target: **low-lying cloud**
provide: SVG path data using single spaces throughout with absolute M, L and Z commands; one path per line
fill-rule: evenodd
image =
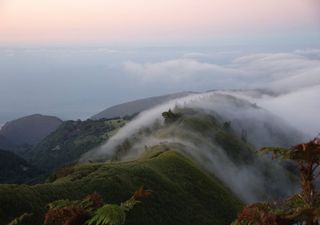
M 261 193 L 268 195 L 267 191 L 281 195 L 286 195 L 296 191 L 296 183 L 290 180 L 282 166 L 274 164 L 272 172 L 268 160 L 258 159 L 246 164 L 239 163 L 226 154 L 226 149 L 211 141 L 195 131 L 182 129 L 178 127 L 163 128 L 166 135 L 157 135 L 157 131 L 152 128 L 156 123 L 161 125 L 164 121 L 160 114 L 170 108 L 193 108 L 214 116 L 221 122 L 230 121 L 233 129 L 239 136 L 245 131 L 248 142 L 258 148 L 264 146 L 286 146 L 299 143 L 315 136 L 320 130 L 319 112 L 320 108 L 320 61 L 317 57 L 318 51 L 296 51 L 291 53 L 263 54 L 256 54 L 239 57 L 224 65 L 201 61 L 200 58 L 207 57 L 196 52 L 178 59 L 155 63 L 140 64 L 128 61 L 125 65 L 126 72 L 136 76 L 141 82 L 168 85 L 195 86 L 225 89 L 229 88 L 233 85 L 240 90 L 221 90 L 191 95 L 165 103 L 143 112 L 121 129 L 102 146 L 90 152 L 84 158 L 91 158 L 112 157 L 116 152 L 118 146 L 134 136 L 135 143 L 120 159 L 130 159 L 137 157 L 150 146 L 161 144 L 169 144 L 184 146 L 179 150 L 190 155 L 204 167 L 220 179 L 241 198 L 248 202 L 260 200 L 265 198 Z M 171 128 L 178 133 L 188 132 L 187 138 L 170 133 Z M 146 128 L 150 129 L 152 133 L 137 135 Z M 265 169 L 270 172 L 268 180 L 264 176 Z
M 236 58 L 229 63 L 225 64 L 218 64 L 214 62 L 204 62 L 198 57 L 194 57 L 195 53 L 189 53 L 193 57 L 185 57 L 188 53 L 180 58 L 176 59 L 153 63 L 144 63 L 126 62 L 123 67 L 126 72 L 135 76 L 138 80 L 152 84 L 155 83 L 179 86 L 183 88 L 204 89 L 221 89 L 268 88 L 276 92 L 285 93 L 298 90 L 306 87 L 315 86 L 320 84 L 320 59 L 315 56 L 319 55 L 320 50 L 314 49 L 312 50 L 298 50 L 288 53 L 277 53 L 255 54 L 247 55 Z M 202 53 L 195 54 L 198 56 Z
M 214 89 L 226 90 L 229 89 L 242 89 L 238 91 L 229 92 L 229 94 L 246 99 L 261 106 L 287 121 L 290 124 L 306 134 L 310 138 L 316 135 L 320 132 L 320 122 L 319 118 L 320 104 L 319 98 L 320 94 L 320 49 L 308 49 L 304 50 L 298 50 L 287 53 L 266 53 L 245 55 L 234 59 L 225 64 L 217 64 L 213 62 L 204 62 L 198 57 L 183 58 L 155 63 L 149 63 L 141 64 L 129 62 L 124 65 L 125 71 L 141 81 L 153 85 L 177 86 L 184 90 L 205 89 L 209 90 Z M 257 89 L 261 89 L 265 91 L 243 91 L 248 89 L 252 90 Z M 200 53 L 198 53 L 191 56 L 199 56 Z
M 216 92 L 208 92 L 201 94 L 193 94 L 179 99 L 173 100 L 143 112 L 121 129 L 102 146 L 90 152 L 83 157 L 92 159 L 111 158 L 116 154 L 117 147 L 127 140 L 134 140 L 134 144 L 125 154 L 121 156 L 121 159 L 130 159 L 138 157 L 141 153 L 145 151 L 146 146 L 152 146 L 160 144 L 177 144 L 181 146 L 179 150 L 192 156 L 199 164 L 218 177 L 232 190 L 240 197 L 244 200 L 249 202 L 264 199 L 263 193 L 265 194 L 272 189 L 279 194 L 282 189 L 282 196 L 290 193 L 296 188 L 285 175 L 283 168 L 275 166 L 270 178 L 272 182 L 264 180 L 263 170 L 265 169 L 262 161 L 254 161 L 249 164 L 242 164 L 233 160 L 225 152 L 229 149 L 224 149 L 215 143 L 209 138 L 191 129 L 187 129 L 179 128 L 176 124 L 169 127 L 161 126 L 159 131 L 162 135 L 157 135 L 158 128 L 153 128 L 155 123 L 162 124 L 163 120 L 161 113 L 171 108 L 191 108 L 202 113 L 210 114 L 218 118 L 221 123 L 224 121 L 230 121 L 234 130 L 240 135 L 243 130 L 247 130 L 247 138 L 249 142 L 257 147 L 266 146 L 276 146 L 296 143 L 302 140 L 302 136 L 287 124 L 267 111 L 245 100 L 233 97 L 229 94 L 223 94 Z M 141 132 L 147 127 L 152 132 L 148 134 Z
M 258 101 L 261 106 L 268 109 L 278 116 L 282 118 L 295 127 L 306 134 L 310 139 L 320 133 L 320 121 L 319 117 L 320 109 L 320 103 L 319 99 L 320 95 L 320 85 L 317 85 L 297 91 L 293 92 L 273 98 L 260 99 Z
M 152 63 L 140 64 L 132 62 L 127 62 L 124 66 L 127 73 L 135 75 L 140 80 L 145 83 L 158 83 L 171 86 L 177 86 L 178 83 L 181 87 L 193 89 L 206 89 L 218 86 L 222 87 L 224 86 L 228 86 L 232 79 L 241 80 L 241 77 L 247 77 L 246 73 L 242 72 L 237 69 L 225 67 L 221 65 L 201 62 L 194 59 L 182 58 L 156 63 Z M 236 85 L 240 88 L 241 84 Z

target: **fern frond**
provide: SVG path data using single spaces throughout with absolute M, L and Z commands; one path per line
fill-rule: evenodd
M 124 208 L 120 206 L 111 204 L 106 204 L 97 210 L 94 214 L 95 215 L 84 224 L 89 225 L 123 225 L 125 222 L 126 216 Z
M 132 198 L 128 200 L 122 203 L 121 203 L 120 207 L 122 207 L 125 211 L 129 211 L 137 204 L 141 202 L 139 201 L 138 201 L 133 198 Z

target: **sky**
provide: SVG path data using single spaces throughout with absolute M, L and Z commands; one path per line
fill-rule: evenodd
M 71 44 L 116 43 L 120 44 L 137 43 L 168 43 L 172 41 L 181 42 L 207 41 L 215 37 L 223 38 L 233 36 L 254 36 L 258 34 L 270 34 L 274 33 L 308 35 L 318 31 L 320 15 L 320 4 L 318 0 L 261 0 L 257 1 L 247 0 L 151 0 L 67 0 L 0 0 L 0 43 L 21 44 L 54 44 Z
M 316 0 L 214 0 L 67 0 L 0 0 L 0 124 L 18 117 L 35 113 L 55 115 L 65 119 L 84 119 L 112 105 L 140 98 L 183 91 L 204 91 L 214 89 L 252 88 L 269 88 L 284 95 L 297 90 L 304 90 L 319 83 L 320 41 L 320 2 Z

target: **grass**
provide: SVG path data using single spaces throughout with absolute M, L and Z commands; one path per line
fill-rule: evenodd
M 229 224 L 235 217 L 242 204 L 220 181 L 209 175 L 188 158 L 172 150 L 163 152 L 155 147 L 154 154 L 145 155 L 138 160 L 127 162 L 97 163 L 78 165 L 51 183 L 41 184 L 32 186 L 24 185 L 0 185 L 0 225 L 5 224 L 15 217 L 27 212 L 34 213 L 33 225 L 41 224 L 47 203 L 59 199 L 80 199 L 92 192 L 96 191 L 102 195 L 106 202 L 117 204 L 129 198 L 139 186 L 144 185 L 146 189 L 152 190 L 153 195 L 128 213 L 126 224 L 131 225 L 197 225 L 220 225 Z

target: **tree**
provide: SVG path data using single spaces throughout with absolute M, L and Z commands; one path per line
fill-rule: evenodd
M 171 110 L 170 108 L 167 112 L 163 112 L 162 115 L 162 116 L 167 124 L 174 122 L 182 116 L 183 115 L 179 113 L 175 113 L 171 111 Z
M 223 123 L 223 128 L 227 130 L 229 130 L 231 127 L 231 121 L 227 121 Z
M 290 160 L 295 164 L 299 172 L 300 178 L 301 192 L 289 197 L 285 201 L 281 201 L 269 203 L 258 203 L 250 205 L 243 209 L 239 214 L 237 219 L 233 224 L 246 225 L 292 225 L 297 224 L 312 225 L 316 225 L 320 219 L 320 193 L 316 190 L 315 185 L 316 180 L 319 176 L 320 156 L 320 137 L 317 137 L 306 143 L 299 144 L 290 148 L 264 148 L 259 151 L 260 154 L 272 154 L 273 159 Z

